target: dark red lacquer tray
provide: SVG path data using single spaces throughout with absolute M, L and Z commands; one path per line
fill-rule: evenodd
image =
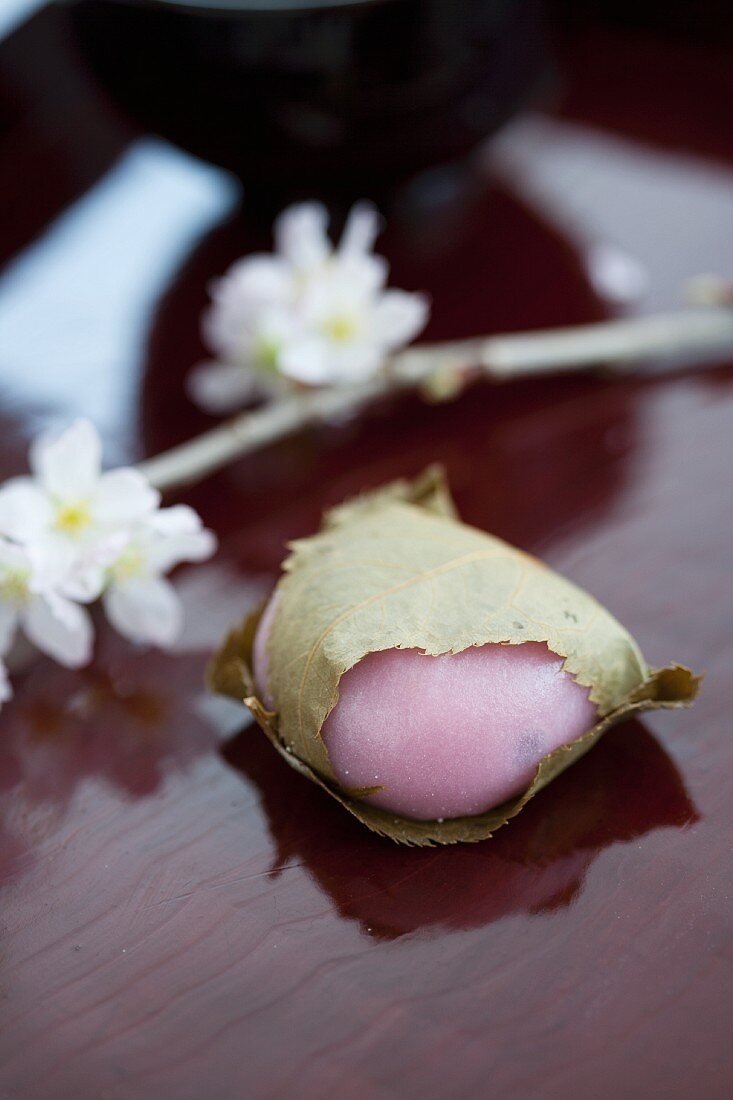
M 217 559 L 178 576 L 187 611 L 188 631 L 175 654 L 141 655 L 100 628 L 97 660 L 91 669 L 71 674 L 39 659 L 16 679 L 16 700 L 0 715 L 0 1095 L 17 1100 L 285 1097 L 719 1097 L 730 1095 L 730 847 L 731 691 L 733 376 L 725 365 L 643 378 L 580 377 L 476 388 L 455 403 L 432 408 L 410 398 L 337 429 L 308 432 L 233 466 L 184 496 L 222 536 Z M 540 555 L 594 593 L 630 628 L 653 664 L 675 658 L 708 675 L 695 708 L 620 726 L 489 842 L 446 850 L 407 850 L 372 836 L 284 764 L 237 708 L 205 696 L 205 662 L 224 629 L 258 599 L 275 576 L 285 539 L 314 529 L 324 505 L 437 460 L 445 464 L 464 517 Z M 44 11 L 0 44 L 0 183 L 5 219 L 0 280 L 0 477 L 22 471 L 28 442 L 40 427 L 89 414 L 104 433 L 109 462 L 133 461 L 202 430 L 209 422 L 183 396 L 182 377 L 202 351 L 196 325 L 207 282 L 254 239 L 229 178 L 134 130 L 94 88 L 51 11 Z M 432 338 L 589 320 L 613 313 L 675 306 L 685 278 L 704 269 L 730 274 L 733 251 L 733 149 L 730 57 L 711 45 L 686 46 L 659 36 L 590 29 L 563 44 L 564 88 L 546 111 L 519 116 L 486 153 L 484 190 L 460 213 L 393 221 L 384 241 L 398 284 L 433 294 Z

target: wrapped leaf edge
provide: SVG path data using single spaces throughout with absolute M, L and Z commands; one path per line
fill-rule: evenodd
M 321 787 L 371 831 L 405 845 L 428 846 L 485 840 L 519 813 L 529 801 L 551 781 L 583 756 L 611 727 L 626 719 L 652 709 L 675 709 L 689 706 L 697 695 L 701 678 L 683 665 L 673 664 L 651 672 L 622 705 L 604 717 L 589 731 L 576 740 L 556 749 L 541 760 L 532 783 L 523 794 L 483 814 L 440 821 L 420 821 L 400 817 L 362 801 L 357 796 L 368 792 L 345 791 L 310 766 L 283 743 L 279 735 L 276 714 L 268 710 L 256 694 L 252 670 L 252 648 L 257 626 L 263 610 L 261 605 L 240 627 L 231 632 L 209 666 L 207 678 L 210 689 L 246 705 L 259 726 L 275 748 L 291 767 Z

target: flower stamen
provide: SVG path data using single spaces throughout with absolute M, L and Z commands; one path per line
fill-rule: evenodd
M 91 510 L 88 501 L 82 501 L 61 505 L 57 509 L 54 525 L 55 530 L 71 536 L 77 536 L 81 534 L 91 525 L 92 519 Z
M 28 583 L 30 575 L 29 571 L 21 569 L 8 569 L 0 578 L 0 601 L 18 606 L 22 606 L 27 602 L 29 595 Z
M 143 573 L 145 565 L 145 558 L 141 550 L 135 547 L 129 547 L 120 557 L 110 570 L 111 577 L 115 582 L 119 582 L 129 580 L 138 577 Z
M 346 343 L 354 338 L 358 333 L 360 327 L 358 321 L 355 317 L 344 314 L 333 316 L 324 320 L 321 326 L 323 333 L 332 340 L 337 343 Z

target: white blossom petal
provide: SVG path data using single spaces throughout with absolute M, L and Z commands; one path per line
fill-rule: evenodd
M 328 215 L 325 207 L 321 203 L 309 202 L 294 205 L 285 209 L 275 222 L 274 233 L 277 250 L 297 272 L 306 273 L 323 264 L 331 254 L 332 248 L 327 235 Z
M 88 420 L 79 419 L 61 434 L 44 433 L 31 445 L 30 462 L 31 470 L 40 482 L 42 487 L 51 497 L 60 500 L 84 498 L 92 492 L 101 472 L 102 448 L 98 432 Z
M 348 285 L 352 298 L 363 300 L 380 292 L 386 283 L 389 272 L 389 266 L 384 257 L 376 255 L 366 255 L 357 257 L 348 257 L 339 263 L 337 270 L 337 276 Z
M 388 348 L 393 348 L 409 342 L 425 327 L 429 312 L 429 302 L 424 295 L 395 289 L 385 291 L 373 308 L 370 321 L 370 333 L 376 341 Z
M 317 308 L 326 303 L 331 310 L 349 305 L 353 307 L 363 307 L 382 290 L 388 275 L 388 265 L 384 257 L 373 255 L 347 256 L 328 265 L 320 272 L 312 276 L 304 291 L 303 297 L 304 305 Z
M 168 536 L 186 535 L 199 532 L 204 528 L 201 518 L 195 510 L 187 505 L 180 504 L 160 509 L 150 518 L 148 525 L 155 533 Z
M 160 493 L 152 487 L 142 473 L 132 468 L 120 468 L 105 473 L 100 477 L 93 499 L 93 515 L 96 522 L 106 528 L 118 526 L 127 526 L 141 521 L 157 507 L 160 501 Z
M 211 284 L 212 306 L 202 315 L 202 334 L 205 341 L 221 359 L 241 361 L 243 353 L 255 338 L 255 328 L 264 311 L 279 306 L 291 307 L 294 291 L 293 272 L 284 260 L 273 256 L 257 255 L 238 262 L 224 276 Z
M 281 369 L 284 375 L 307 385 L 322 385 L 330 382 L 330 350 L 328 340 L 317 335 L 294 342 L 285 348 L 281 356 Z
M 174 643 L 181 633 L 183 622 L 182 608 L 179 597 L 170 583 L 160 578 L 135 578 L 122 582 L 113 584 L 103 598 L 106 613 L 112 626 L 121 634 L 133 641 L 150 643 L 162 647 L 167 647 Z
M 335 318 L 364 318 L 377 300 L 387 273 L 386 263 L 379 257 L 363 257 L 349 259 L 332 264 L 309 280 L 303 292 L 300 308 L 304 328 L 322 328 Z M 301 334 L 295 331 L 293 335 L 296 339 Z
M 66 667 L 76 668 L 87 664 L 91 658 L 93 638 L 93 629 L 88 613 L 76 603 L 54 593 L 44 593 L 32 597 L 21 613 L 21 622 L 26 635 L 38 648 Z
M 51 532 L 35 539 L 25 550 L 25 564 L 32 571 L 28 586 L 32 592 L 39 593 L 58 589 L 71 574 L 77 562 L 77 550 L 64 536 Z
M 186 380 L 186 389 L 191 399 L 204 410 L 213 414 L 220 414 L 234 410 L 242 406 L 256 394 L 258 389 L 258 381 L 253 371 L 245 367 L 212 361 L 199 364 L 190 371 Z
M 374 376 L 383 365 L 385 356 L 382 348 L 373 342 L 367 341 L 360 341 L 350 344 L 342 345 L 336 344 L 331 348 L 330 359 L 330 376 L 333 383 L 338 384 L 352 384 L 360 382 Z
M 370 253 L 382 227 L 382 220 L 376 208 L 371 203 L 362 201 L 355 204 L 350 211 L 340 239 L 338 251 L 341 256 L 365 254 Z
M 325 288 L 329 289 L 334 302 L 341 301 L 361 305 L 372 299 L 384 288 L 389 272 L 388 262 L 382 257 L 375 255 L 347 256 L 330 266 L 324 276 Z
M 7 670 L 5 665 L 0 659 L 0 706 L 12 697 L 12 689 Z
M 227 271 L 224 276 L 212 281 L 209 288 L 212 300 L 221 305 L 233 299 L 240 303 L 244 302 L 257 305 L 286 301 L 291 295 L 293 287 L 292 273 L 287 263 L 280 257 L 271 254 L 259 253 L 250 255 L 234 263 Z
M 25 548 L 14 543 L 0 536 L 0 569 L 7 570 L 19 570 L 23 571 L 29 568 L 28 552 Z
M 201 334 L 206 345 L 223 361 L 229 360 L 238 363 L 249 356 L 254 337 L 252 326 L 253 316 L 249 303 L 235 302 L 215 302 L 201 314 Z
M 120 558 L 130 541 L 130 533 L 126 530 L 109 533 L 88 543 L 79 551 L 67 572 L 63 577 L 59 586 L 61 594 L 79 602 L 86 603 L 92 602 L 100 596 L 107 583 L 107 570 Z
M 18 477 L 7 482 L 0 489 L 0 533 L 22 542 L 30 541 L 50 526 L 53 518 L 53 509 L 45 494 L 30 477 Z
M 80 603 L 91 603 L 98 599 L 106 586 L 107 576 L 105 568 L 97 565 L 86 565 L 70 575 L 63 585 L 62 592 L 65 597 Z
M 18 614 L 17 609 L 14 605 L 0 600 L 0 657 L 8 653 L 13 643 L 17 629 L 18 619 Z
M 217 542 L 215 535 L 209 529 L 187 535 L 181 535 L 174 539 L 163 540 L 150 550 L 148 560 L 151 571 L 159 575 L 167 572 L 177 565 L 185 562 L 194 563 L 201 562 L 208 559 L 216 552 Z
M 291 344 L 282 355 L 282 369 L 284 374 L 306 385 L 346 384 L 362 381 L 375 373 L 383 362 L 383 353 L 377 345 L 366 342 L 356 342 L 349 344 L 341 344 L 316 336 Z
M 142 537 L 147 568 L 150 573 L 157 575 L 167 572 L 176 565 L 185 562 L 200 562 L 210 557 L 216 551 L 217 541 L 212 532 L 204 529 L 200 516 L 187 505 L 177 505 L 172 507 L 161 509 L 150 518 Z
M 262 311 L 257 320 L 257 324 L 253 328 L 255 357 L 263 344 L 270 345 L 273 350 L 284 345 L 291 339 L 299 334 L 302 324 L 299 313 L 292 308 L 271 307 Z

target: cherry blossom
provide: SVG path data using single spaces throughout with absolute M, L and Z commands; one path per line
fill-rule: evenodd
M 148 517 L 159 504 L 160 495 L 136 469 L 124 468 L 102 472 L 101 440 L 94 426 L 81 418 L 60 434 L 44 433 L 31 446 L 29 460 L 32 476 L 13 478 L 0 489 L 0 533 L 22 544 L 46 535 L 86 548 L 99 543 L 100 537 L 113 535 Z
M 366 380 L 377 372 L 390 354 L 413 338 L 424 326 L 427 316 L 427 305 L 422 296 L 399 290 L 385 290 L 374 278 L 376 271 L 356 264 L 351 271 L 330 270 L 311 281 L 303 293 L 300 307 L 303 320 L 302 331 L 281 350 L 280 369 L 287 377 L 307 385 L 346 384 Z
M 140 471 L 128 467 L 102 472 L 100 437 L 92 424 L 80 419 L 59 435 L 42 435 L 30 448 L 31 475 L 13 479 L 0 488 L 0 659 L 10 651 L 19 630 L 39 649 L 64 666 L 77 668 L 91 661 L 94 629 L 86 606 L 101 596 L 111 624 L 128 639 L 164 647 L 171 645 L 181 631 L 183 612 L 174 588 L 165 577 L 178 563 L 203 561 L 215 551 L 216 539 L 190 507 L 159 508 L 160 496 Z M 0 660 L 0 704 L 9 697 L 10 689 L 6 667 Z
M 378 214 L 367 202 L 353 207 L 337 247 L 328 239 L 328 211 L 319 203 L 306 203 L 287 208 L 274 223 L 275 253 L 256 254 L 238 261 L 211 286 L 212 304 L 202 318 L 203 336 L 217 358 L 199 365 L 189 375 L 188 388 L 193 400 L 211 412 L 220 413 L 240 405 L 257 393 L 276 393 L 295 383 L 308 386 L 341 385 L 363 381 L 380 370 L 390 355 L 409 341 L 424 327 L 430 309 L 424 295 L 386 288 L 388 266 L 384 258 L 371 252 L 380 226 Z

